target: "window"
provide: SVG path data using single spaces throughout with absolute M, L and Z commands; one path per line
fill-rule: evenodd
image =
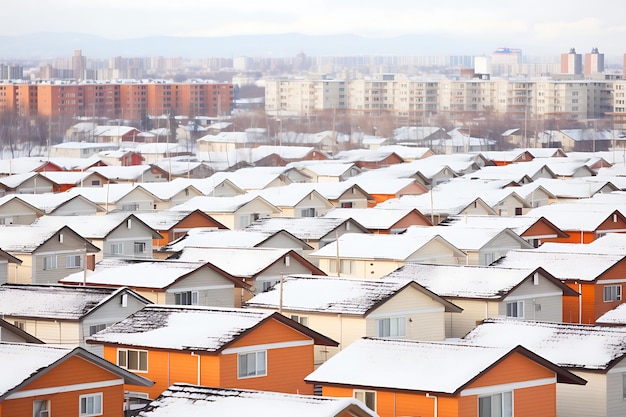
M 14 326 L 21 330 L 25 330 L 26 324 L 24 321 L 14 321 Z
M 315 217 L 316 213 L 315 212 L 315 208 L 308 208 L 306 209 L 301 209 L 301 217 Z
M 81 255 L 68 255 L 66 258 L 66 268 L 68 269 L 77 268 L 81 268 L 82 264 L 81 259 Z
M 619 301 L 621 300 L 621 285 L 606 285 L 608 286 L 604 286 L 604 302 L 608 302 Z
M 248 215 L 241 215 L 239 218 L 239 224 L 240 228 L 244 228 L 248 226 L 250 223 L 250 216 Z
M 49 417 L 50 415 L 50 405 L 48 400 L 36 400 L 34 401 L 33 402 L 33 417 Z
M 512 392 L 505 392 L 503 393 L 494 394 L 487 396 L 482 396 L 478 398 L 478 404 L 479 410 L 478 417 L 513 417 L 513 399 Z
M 354 398 L 360 401 L 373 411 L 376 411 L 376 392 L 374 391 L 354 390 Z
M 291 315 L 291 319 L 305 326 L 308 326 L 308 317 L 295 315 Z
M 174 293 L 175 301 L 175 305 L 198 305 L 198 291 L 186 291 L 184 292 Z
M 43 259 L 43 269 L 46 270 L 52 270 L 57 268 L 57 259 L 56 255 L 52 255 L 50 256 L 45 256 Z
M 343 208 L 352 208 L 353 206 L 353 202 L 341 202 L 340 207 Z
M 95 394 L 88 394 L 79 396 L 80 410 L 79 416 L 95 416 L 102 415 L 102 393 Z
M 134 242 L 134 254 L 145 254 L 146 252 L 146 243 L 144 242 Z
M 519 318 L 523 318 L 524 316 L 524 302 L 522 301 L 518 301 L 516 302 L 510 302 L 506 304 L 506 317 Z
M 340 259 L 340 273 L 344 273 L 349 274 L 352 272 L 353 266 L 352 261 L 353 263 L 353 261 L 345 259 Z M 333 273 L 337 273 L 337 261 L 336 259 L 332 259 L 331 258 L 329 268 L 330 266 L 330 272 Z
M 142 350 L 122 349 L 118 349 L 118 361 L 117 365 L 125 369 L 132 371 L 140 371 L 147 372 L 148 364 L 148 352 Z
M 264 376 L 267 374 L 266 357 L 266 351 L 261 351 L 259 352 L 253 352 L 238 355 L 238 377 L 240 378 Z
M 391 318 L 376 319 L 377 337 L 402 337 L 406 336 L 406 322 L 405 317 L 395 317 Z
M 124 251 L 124 247 L 123 242 L 118 242 L 116 243 L 111 243 L 110 247 L 111 249 L 111 255 L 122 255 Z
M 124 211 L 135 211 L 139 210 L 139 204 L 137 203 L 129 203 L 125 204 L 122 204 L 121 210 Z
M 105 329 L 108 326 L 105 324 L 98 324 L 96 325 L 90 325 L 89 328 L 89 336 L 90 336 L 100 331 Z

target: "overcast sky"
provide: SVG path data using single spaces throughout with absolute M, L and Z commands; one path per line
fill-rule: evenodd
M 16 35 L 37 32 L 80 32 L 116 39 L 132 38 L 156 35 L 181 36 L 218 36 L 285 33 L 322 34 L 355 34 L 370 37 L 385 37 L 408 34 L 434 34 L 465 38 L 475 38 L 480 42 L 491 39 L 494 47 L 502 46 L 532 48 L 538 51 L 543 47 L 557 48 L 565 52 L 572 46 L 579 52 L 587 52 L 594 46 L 604 53 L 620 55 L 626 52 L 626 18 L 626 3 L 620 0 L 572 1 L 554 0 L 433 0 L 428 2 L 417 0 L 224 0 L 101 0 L 16 0 L 2 6 L 3 23 L 0 27 L 0 35 Z

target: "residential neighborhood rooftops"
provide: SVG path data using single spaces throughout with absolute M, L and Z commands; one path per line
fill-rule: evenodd
M 281 230 L 287 230 L 299 239 L 308 240 L 318 240 L 324 237 L 338 228 L 349 220 L 341 218 L 330 218 L 326 217 L 310 218 L 278 218 L 274 218 L 260 219 L 249 225 L 246 229 L 250 231 L 271 232 L 275 232 Z M 370 233 L 363 226 L 359 225 L 363 233 Z

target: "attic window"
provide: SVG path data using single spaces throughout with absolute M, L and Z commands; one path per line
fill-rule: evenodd
M 284 262 L 285 266 L 290 266 L 290 256 L 288 255 L 286 255 L 284 259 Z
M 121 306 L 123 307 L 127 307 L 128 305 L 128 294 L 122 294 L 121 297 Z
M 613 216 L 613 222 L 616 223 L 617 223 L 617 214 L 614 213 Z
M 537 286 L 538 284 L 539 286 L 539 273 L 537 272 L 535 272 L 533 276 L 533 285 Z
M 131 229 L 132 225 L 132 219 L 128 218 L 127 221 L 127 228 L 130 229 Z
M 62 243 L 63 243 L 64 237 L 62 233 L 60 234 L 59 235 L 59 242 Z

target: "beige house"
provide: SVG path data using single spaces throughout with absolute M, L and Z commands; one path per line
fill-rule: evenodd
M 308 185 L 314 189 L 326 198 L 337 208 L 367 208 L 370 203 L 374 203 L 374 198 L 370 195 L 358 185 L 347 182 L 339 182 L 337 183 L 312 183 Z
M 442 341 L 445 337 L 445 313 L 460 313 L 461 309 L 414 282 L 403 283 L 316 276 L 290 276 L 266 292 L 260 293 L 246 303 L 244 307 L 275 310 L 339 342 L 339 347 L 317 346 L 315 353 L 315 365 L 321 364 L 337 352 L 362 337 L 379 337 L 429 341 Z
M 281 215 L 281 210 L 261 197 L 250 194 L 230 197 L 207 197 L 205 196 L 195 197 L 186 202 L 173 207 L 172 210 L 185 211 L 200 210 L 213 218 L 231 230 L 235 230 L 242 229 L 258 219 Z
M 466 254 L 440 236 L 421 238 L 411 237 L 404 235 L 396 235 L 372 234 L 364 235 L 347 233 L 341 236 L 335 241 L 314 252 L 310 256 L 319 260 L 319 267 L 329 275 L 338 274 L 345 277 L 352 277 L 366 279 L 378 279 L 388 274 L 407 263 L 412 263 L 416 262 L 438 264 L 464 264 L 466 260 Z
M 24 284 L 44 284 L 53 283 L 73 272 L 84 269 L 85 257 L 97 253 L 100 249 L 67 226 L 56 228 L 28 225 L 2 225 L 0 229 L 0 248 L 7 252 L 22 262 L 9 270 L 6 282 Z
M 541 268 L 513 269 L 491 267 L 437 265 L 408 264 L 386 276 L 383 280 L 399 280 L 403 282 L 414 280 L 429 290 L 447 300 L 454 303 L 463 309 L 462 314 L 450 314 L 446 319 L 446 337 L 458 338 L 463 336 L 473 329 L 482 320 L 489 318 L 505 318 L 515 320 L 536 320 L 561 322 L 563 317 L 563 297 L 578 297 L 578 293 Z
M 34 206 L 18 196 L 14 194 L 10 194 L 0 198 L 0 225 L 7 225 L 16 224 L 27 225 L 31 224 L 39 217 L 45 215 L 44 211 Z
M 166 210 L 172 208 L 189 200 L 194 197 L 206 195 L 192 185 L 184 184 L 181 182 L 154 182 L 152 183 L 142 183 L 137 185 L 156 197 L 158 199 L 155 200 L 156 210 Z
M 102 207 L 108 212 L 116 210 L 124 211 L 154 210 L 160 206 L 168 206 L 168 204 L 141 186 L 129 183 L 122 183 L 118 184 L 107 184 L 102 187 L 76 187 L 66 191 L 70 196 L 80 195 Z
M 26 172 L 28 173 L 17 174 L 1 177 L 0 178 L 0 185 L 5 193 L 24 194 L 33 194 L 50 193 L 57 190 L 58 185 L 40 173 L 38 172 Z
M 128 288 L 100 288 L 57 285 L 4 285 L 0 286 L 0 313 L 4 319 L 46 343 L 51 343 L 72 346 L 79 346 L 101 355 L 101 347 L 86 344 L 85 339 L 91 335 L 132 314 L 151 302 Z
M 288 217 L 292 218 L 307 217 L 316 217 L 321 216 L 334 207 L 332 203 L 318 192 L 310 188 L 308 184 L 303 184 L 296 183 L 286 186 L 269 188 L 258 192 L 257 194 L 281 210 L 281 212 L 278 217 Z

